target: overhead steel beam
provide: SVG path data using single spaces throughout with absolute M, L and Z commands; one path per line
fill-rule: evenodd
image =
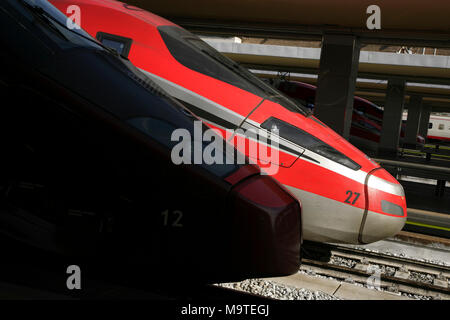
M 370 79 L 380 79 L 384 80 L 393 79 L 405 80 L 409 82 L 440 84 L 450 85 L 450 57 L 444 56 L 437 56 L 415 55 L 375 52 L 370 51 L 361 51 L 358 68 L 358 77 Z M 210 42 L 208 43 L 223 54 L 249 68 L 254 69 L 315 74 L 319 73 L 318 72 L 321 53 L 321 48 L 313 48 L 290 46 L 219 42 Z
M 428 165 L 403 161 L 392 160 L 388 159 L 374 158 L 371 160 L 373 160 L 381 164 L 390 165 L 406 168 L 420 169 L 439 173 L 443 173 L 450 174 L 450 168 L 439 166 Z
M 447 114 L 450 110 L 450 100 L 444 101 L 431 101 L 426 99 L 428 98 L 424 98 L 424 105 L 426 104 L 427 105 L 431 108 L 432 112 L 447 112 Z M 376 104 L 381 107 L 385 107 L 385 95 L 383 94 L 379 96 L 376 96 L 368 94 L 364 94 L 363 92 L 357 91 L 356 90 L 355 95 L 356 95 L 366 99 Z M 408 97 L 405 97 L 406 101 Z M 405 110 L 406 108 L 407 110 L 407 104 L 406 106 Z
M 356 37 L 345 35 L 330 34 L 324 36 L 321 52 L 319 70 L 315 100 L 315 114 L 319 119 L 345 138 L 349 140 L 353 107 L 354 93 L 357 75 L 360 52 L 360 45 Z
M 383 80 L 394 79 L 404 80 L 408 82 L 415 82 L 420 83 L 433 84 L 450 85 L 450 78 L 443 78 L 425 77 L 409 75 L 390 75 L 379 73 L 358 72 L 358 77 L 362 78 Z M 289 72 L 302 73 L 316 75 L 318 71 L 317 68 L 313 68 L 292 66 L 270 65 L 262 64 L 240 63 L 247 68 L 252 69 L 270 71 L 276 71 Z
M 127 3 L 143 8 L 177 23 L 182 26 L 198 32 L 213 32 L 217 34 L 240 35 L 253 35 L 267 37 L 277 37 L 297 39 L 307 37 L 320 37 L 324 34 L 329 33 L 347 34 L 360 38 L 363 42 L 420 46 L 445 47 L 450 47 L 450 21 L 447 16 L 450 11 L 450 2 L 446 0 L 435 0 L 426 2 L 422 0 L 348 0 L 344 2 L 333 0 L 282 0 L 266 0 L 262 1 L 248 0 L 168 0 L 164 1 L 144 0 L 126 0 Z M 379 7 L 381 20 L 380 29 L 368 30 L 366 23 L 370 15 L 367 11 L 368 7 L 375 4 Z
M 405 80 L 389 79 L 386 97 L 386 101 L 383 116 L 382 127 L 378 152 L 378 154 L 385 156 L 396 156 L 399 144 L 400 135 L 403 111 L 404 107 Z
M 216 21 L 193 21 L 188 19 L 168 18 L 170 20 L 192 32 L 198 34 L 210 35 L 227 37 L 229 36 L 270 38 L 292 40 L 306 40 L 321 41 L 324 33 L 337 33 L 353 35 L 359 38 L 362 44 L 396 45 L 401 46 L 444 48 L 450 48 L 450 40 L 448 34 L 428 33 L 423 33 L 407 34 L 398 32 L 394 33 L 380 34 L 361 29 L 352 29 L 334 28 L 329 26 L 321 28 L 306 26 L 273 26 L 262 24 L 250 24 L 252 25 L 240 24 L 219 23 Z
M 427 137 L 430 115 L 432 108 L 433 107 L 428 104 L 423 104 L 422 106 L 420 123 L 419 124 L 419 134 L 423 137 Z
M 430 89 L 429 87 L 415 86 L 406 86 L 406 97 L 413 95 L 419 95 L 423 97 L 429 98 L 444 99 L 450 100 L 450 88 L 446 90 L 438 88 L 440 90 L 430 90 L 428 91 L 424 89 Z M 357 81 L 355 90 L 359 92 L 359 95 L 364 94 L 376 93 L 385 94 L 386 92 L 386 85 L 375 84 L 378 85 L 373 87 L 374 83 L 369 83 Z M 317 78 L 305 78 L 299 77 L 295 75 L 289 75 L 287 78 L 293 81 L 297 81 L 309 83 L 317 86 Z M 258 73 L 257 70 L 253 72 L 258 76 L 264 78 L 276 78 L 277 74 Z M 441 91 L 442 93 L 438 92 Z M 290 74 L 290 72 L 287 73 Z
M 405 140 L 405 144 L 411 146 L 416 146 L 417 142 L 417 135 L 419 131 L 421 115 L 422 111 L 422 96 L 412 95 L 409 100 L 408 107 L 408 113 L 406 125 Z

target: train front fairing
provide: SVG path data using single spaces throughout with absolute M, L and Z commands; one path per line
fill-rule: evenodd
M 212 127 L 221 131 L 253 128 L 259 130 L 259 134 L 269 136 L 272 125 L 279 129 L 280 146 L 274 150 L 279 152 L 279 159 L 276 164 L 279 171 L 273 176 L 301 200 L 302 206 L 304 239 L 321 242 L 368 243 L 394 235 L 403 228 L 406 218 L 406 204 L 403 190 L 400 184 L 377 164 L 309 113 L 306 108 L 293 102 L 257 78 L 247 70 L 220 54 L 196 36 L 164 19 L 138 8 L 116 1 L 78 0 L 51 0 L 63 12 L 67 12 L 68 5 L 77 4 L 83 13 L 82 24 L 86 31 L 127 56 L 129 60 Z M 267 158 L 257 157 L 257 162 L 264 169 L 267 165 Z M 252 136 L 245 136 L 248 141 Z
M 249 277 L 286 275 L 298 271 L 301 236 L 301 214 L 299 202 L 271 177 L 261 175 L 258 167 L 250 164 L 221 164 L 175 165 L 171 159 L 171 151 L 176 142 L 170 139 L 175 129 L 182 129 L 194 137 L 196 129 L 203 133 L 208 127 L 127 61 L 102 46 L 82 30 L 69 30 L 66 26 L 66 18 L 48 2 L 40 0 L 10 1 L 0 2 L 0 68 L 0 94 L 4 102 L 0 110 L 0 145 L 3 150 L 0 171 L 0 247 L 3 263 L 29 259 L 30 267 L 47 261 L 50 265 L 54 260 L 42 259 L 44 251 L 51 253 L 55 259 L 66 256 L 72 265 L 88 261 L 117 272 L 125 278 L 132 277 L 141 269 L 140 281 L 152 276 L 153 268 L 173 278 L 214 281 L 219 280 L 237 280 Z M 204 151 L 207 145 L 193 143 L 192 153 Z M 220 152 L 219 157 L 230 157 L 226 152 Z M 17 250 L 25 245 L 27 252 Z M 6 250 L 15 257 L 6 256 Z

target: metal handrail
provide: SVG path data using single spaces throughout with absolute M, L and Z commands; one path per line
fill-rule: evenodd
M 407 162 L 401 161 L 382 159 L 371 159 L 378 163 L 383 164 L 392 165 L 407 168 L 419 169 L 437 172 L 450 174 L 450 168 L 437 166 L 421 164 Z

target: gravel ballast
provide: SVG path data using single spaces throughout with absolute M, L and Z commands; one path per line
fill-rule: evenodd
M 315 291 L 302 288 L 301 289 L 286 285 L 279 284 L 269 280 L 261 279 L 249 279 L 244 281 L 235 283 L 223 283 L 217 285 L 224 287 L 243 291 L 279 300 L 340 300 L 340 299 L 328 294 L 319 291 Z

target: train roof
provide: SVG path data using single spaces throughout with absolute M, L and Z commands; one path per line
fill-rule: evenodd
M 372 105 L 370 106 L 374 107 L 379 110 L 382 111 L 381 107 L 380 107 L 372 102 L 366 99 L 362 98 L 358 96 L 354 96 L 354 99 L 367 104 Z

